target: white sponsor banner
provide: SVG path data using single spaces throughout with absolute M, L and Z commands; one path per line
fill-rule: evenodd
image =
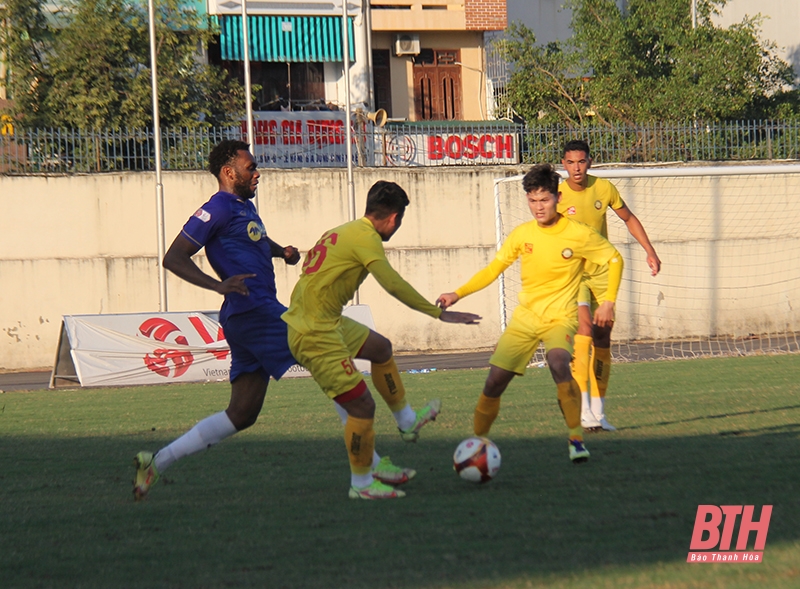
M 114 315 L 72 315 L 63 317 L 64 326 L 69 342 L 71 358 L 81 386 L 113 386 L 220 381 L 228 381 L 230 372 L 230 350 L 215 312 L 170 312 Z M 368 305 L 354 305 L 344 309 L 343 314 L 374 329 L 374 324 Z M 304 368 L 295 365 L 283 376 L 288 377 L 311 376 Z M 370 371 L 370 362 L 356 359 L 356 367 L 361 371 Z
M 63 320 L 70 346 L 70 354 L 81 386 L 109 386 L 179 382 L 223 381 L 228 379 L 230 367 L 230 351 L 219 323 L 210 314 L 196 313 L 164 313 L 109 315 L 82 315 L 64 316 Z
M 385 134 L 380 140 L 382 145 L 375 145 L 375 158 L 383 157 L 386 164 L 394 166 L 418 166 L 498 164 L 519 164 L 519 146 L 517 133 L 500 129 L 491 131 L 471 133 L 397 133 L 387 126 Z
M 347 167 L 345 113 L 341 111 L 315 111 L 297 112 L 259 111 L 253 113 L 255 141 L 251 148 L 256 160 L 260 167 L 281 168 L 314 167 Z M 246 135 L 246 122 L 242 121 L 242 131 Z

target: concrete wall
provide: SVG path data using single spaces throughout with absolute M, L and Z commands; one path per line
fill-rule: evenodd
M 155 187 L 153 174 L 127 173 L 49 177 L 0 177 L 0 369 L 26 369 L 52 366 L 62 315 L 157 311 L 159 302 Z M 744 298 L 779 298 L 782 306 L 800 310 L 800 254 L 796 247 L 800 213 L 800 175 L 777 175 L 768 179 L 736 180 L 737 195 L 697 204 L 700 192 L 712 194 L 727 179 L 689 178 L 678 189 L 621 187 L 624 195 L 644 223 L 665 264 L 658 279 L 636 278 L 633 269 L 643 272 L 644 256 L 638 245 L 626 246 L 624 232 L 614 238 L 627 258 L 628 279 L 622 292 L 618 337 L 656 338 L 697 331 L 715 332 L 722 325 L 747 322 L 741 311 Z M 386 248 L 391 262 L 429 300 L 458 286 L 494 257 L 495 245 L 493 179 L 520 173 L 517 167 L 436 168 L 356 170 L 355 183 L 359 216 L 368 187 L 379 178 L 396 181 L 407 190 L 412 200 L 402 227 Z M 304 253 L 325 230 L 347 220 L 346 170 L 263 170 L 258 203 L 270 237 L 281 243 L 297 245 Z M 378 330 L 390 337 L 399 351 L 484 349 L 492 347 L 500 332 L 498 292 L 496 284 L 458 304 L 458 308 L 483 314 L 481 326 L 450 326 L 409 310 L 381 290 L 369 277 L 360 292 L 360 302 L 370 304 Z M 166 240 L 168 246 L 187 218 L 216 190 L 216 180 L 207 173 L 164 173 Z M 169 311 L 218 309 L 221 297 L 168 276 Z M 739 276 L 741 255 L 757 259 L 760 272 L 775 278 L 774 286 L 767 280 L 757 293 Z M 770 215 L 783 221 L 782 230 L 769 233 L 770 219 L 755 219 L 735 202 L 737 198 L 751 203 L 771 199 Z M 287 303 L 300 268 L 277 264 L 278 296 Z M 735 300 L 708 295 L 715 289 L 740 294 Z M 698 264 L 701 259 L 711 260 L 711 274 Z M 794 314 L 779 319 L 784 327 L 792 325 Z M 761 231 L 759 240 L 737 226 Z M 200 264 L 210 272 L 203 256 L 198 257 Z

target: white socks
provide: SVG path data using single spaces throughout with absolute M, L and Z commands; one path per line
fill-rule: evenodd
M 403 409 L 399 411 L 393 412 L 396 422 L 399 428 L 404 431 L 413 427 L 416 421 L 416 414 L 408 402 Z
M 581 391 L 581 414 L 583 415 L 589 412 L 591 407 L 590 402 L 590 395 L 588 391 Z
M 597 419 L 601 421 L 605 419 L 604 410 L 604 397 L 591 397 L 591 410 L 594 415 Z
M 154 458 L 156 468 L 160 474 L 177 460 L 206 449 L 237 432 L 235 427 L 230 420 L 226 413 L 223 411 L 202 420 L 186 433 L 159 451 Z

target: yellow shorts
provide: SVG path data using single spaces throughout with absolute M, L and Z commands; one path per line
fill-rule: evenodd
M 352 390 L 365 380 L 355 366 L 354 357 L 369 336 L 369 327 L 343 316 L 336 328 L 329 331 L 316 331 L 303 334 L 288 326 L 288 342 L 290 350 L 297 361 L 307 369 L 326 395 L 331 398 Z
M 578 305 L 589 306 L 593 313 L 600 304 L 606 300 L 605 297 L 608 287 L 608 266 L 598 266 L 594 265 L 591 270 L 583 274 L 578 297 Z
M 578 327 L 577 318 L 547 321 L 543 321 L 530 311 L 518 305 L 506 329 L 499 339 L 495 350 L 490 360 L 490 364 L 522 376 L 540 342 L 544 342 L 547 353 L 552 349 L 565 349 L 571 356 L 573 352 L 573 340 Z

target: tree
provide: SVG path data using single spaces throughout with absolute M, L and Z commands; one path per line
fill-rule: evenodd
M 726 0 L 698 0 L 698 28 L 691 27 L 689 3 L 672 0 L 629 0 L 625 12 L 621 12 L 614 0 L 571 0 L 573 37 L 563 50 L 564 56 L 557 62 L 538 59 L 536 50 L 509 55 L 516 58 L 509 95 L 514 97 L 530 95 L 519 90 L 527 84 L 535 83 L 542 67 L 565 88 L 569 88 L 570 101 L 583 106 L 583 117 L 587 112 L 602 121 L 634 122 L 695 119 L 718 120 L 746 117 L 767 117 L 779 112 L 789 114 L 797 101 L 787 89 L 794 78 L 791 67 L 777 57 L 774 45 L 760 39 L 759 19 L 754 17 L 727 28 L 715 26 L 710 18 L 724 6 Z M 550 108 L 545 110 L 545 116 L 569 122 L 577 121 L 575 114 L 565 117 L 562 109 L 551 102 Z M 515 102 L 512 106 L 529 120 L 533 113 L 528 105 Z M 514 30 L 515 37 L 508 44 L 516 47 L 524 37 Z M 576 72 L 587 72 L 582 84 L 575 83 L 579 76 Z M 542 102 L 534 100 L 534 108 Z
M 15 115 L 23 126 L 85 127 L 100 128 L 141 127 L 152 125 L 150 53 L 146 3 L 123 0 L 68 0 L 59 11 L 46 18 L 43 0 L 8 0 L 5 10 L 8 26 L 2 39 L 11 69 L 10 97 L 14 99 Z M 181 0 L 163 0 L 157 4 L 156 27 L 160 119 L 163 125 L 190 127 L 231 122 L 243 111 L 244 93 L 240 84 L 220 69 L 200 63 L 196 49 L 210 42 L 214 31 L 192 10 L 182 5 Z

